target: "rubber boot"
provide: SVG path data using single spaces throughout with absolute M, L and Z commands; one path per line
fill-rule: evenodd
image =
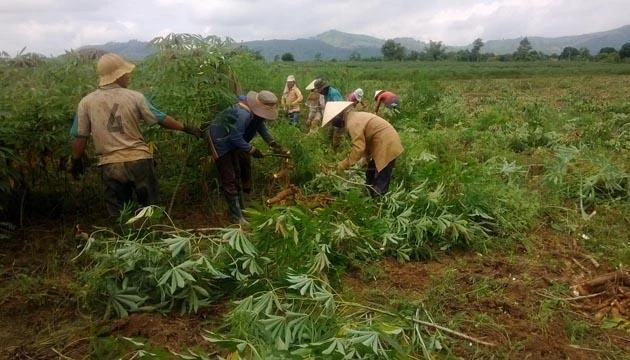
M 238 199 L 239 205 L 241 209 L 242 210 L 246 208 L 245 203 L 245 195 L 243 191 L 240 191 L 239 194 Z
M 250 225 L 248 221 L 244 217 L 240 205 L 240 198 L 241 197 L 237 196 L 226 197 L 227 203 L 228 201 L 230 215 L 233 222 L 237 223 L 243 227 L 249 227 Z

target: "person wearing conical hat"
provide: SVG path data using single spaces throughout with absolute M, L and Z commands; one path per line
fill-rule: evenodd
M 338 89 L 334 87 L 330 86 L 326 80 L 322 78 L 319 78 L 314 81 L 313 85 L 315 90 L 324 96 L 326 103 L 332 101 L 344 101 L 343 97 Z M 336 124 L 329 127 L 327 135 L 333 149 L 337 149 L 339 145 L 344 134 L 343 129 L 336 126 Z
M 146 142 L 139 126 L 141 121 L 149 125 L 157 124 L 171 130 L 179 130 L 197 136 L 202 136 L 199 128 L 186 125 L 156 109 L 141 93 L 127 88 L 130 80 L 130 75 L 136 66 L 114 53 L 106 53 L 99 58 L 96 69 L 98 74 L 98 88 L 82 98 L 78 105 L 76 116 L 76 126 L 71 131 L 74 138 L 72 142 L 72 161 L 71 174 L 78 179 L 86 169 L 83 160 L 88 138 L 92 138 L 98 159 L 98 165 L 101 170 L 101 176 L 105 189 L 107 211 L 111 217 L 117 217 L 124 204 L 130 202 L 134 191 L 138 202 L 143 206 L 157 204 L 159 200 L 157 182 L 154 167 L 152 150 Z
M 337 169 L 342 170 L 347 169 L 363 159 L 367 161 L 367 168 L 365 173 L 367 186 L 372 197 L 384 195 L 388 190 L 394 165 L 397 158 L 402 154 L 404 150 L 398 133 L 388 121 L 372 113 L 349 110 L 353 103 L 347 101 L 327 102 L 324 111 L 322 126 L 334 123 L 347 129 L 352 143 L 352 149 L 349 155 L 337 164 Z
M 294 126 L 299 126 L 300 120 L 300 105 L 303 100 L 303 96 L 300 90 L 296 84 L 296 80 L 294 75 L 290 75 L 287 77 L 281 100 L 281 104 L 283 109 L 287 115 L 289 119 Z
M 379 89 L 375 91 L 374 98 L 375 104 L 374 113 L 378 115 L 380 106 L 382 104 L 390 111 L 397 114 L 400 110 L 400 103 L 397 95 L 393 92 Z
M 248 92 L 245 99 L 219 112 L 211 123 L 204 130 L 204 137 L 207 142 L 208 150 L 214 160 L 219 176 L 220 188 L 227 202 L 231 220 L 246 227 L 250 224 L 243 216 L 244 196 L 252 191 L 251 157 L 260 158 L 264 156 L 262 152 L 249 143 L 258 133 L 271 149 L 277 153 L 287 154 L 286 150 L 275 141 L 266 125 L 266 121 L 278 118 L 278 98 L 271 91 L 263 90 L 259 92 L 253 91 Z

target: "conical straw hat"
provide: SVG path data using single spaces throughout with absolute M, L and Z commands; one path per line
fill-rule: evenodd
M 343 111 L 352 105 L 353 105 L 353 102 L 345 101 L 331 101 L 326 103 L 323 115 L 322 124 L 322 128 L 335 117 Z

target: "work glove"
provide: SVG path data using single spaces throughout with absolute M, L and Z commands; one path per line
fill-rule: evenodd
M 85 173 L 85 166 L 84 159 L 81 157 L 77 158 L 72 158 L 71 163 L 71 167 L 70 171 L 74 179 L 77 180 Z
M 347 161 L 345 160 L 341 160 L 343 161 L 338 162 L 337 166 L 337 170 L 340 171 L 347 170 L 349 167 L 349 165 Z
M 188 134 L 195 136 L 199 138 L 203 137 L 203 133 L 201 129 L 198 127 L 190 125 L 184 125 L 182 131 Z
M 255 158 L 263 158 L 264 156 L 264 155 L 260 150 L 255 148 L 256 147 L 252 147 L 252 148 L 249 153 L 250 153 L 251 156 Z
M 279 154 L 288 154 L 288 151 L 275 141 L 273 141 L 269 143 L 270 148 L 272 149 L 274 153 Z

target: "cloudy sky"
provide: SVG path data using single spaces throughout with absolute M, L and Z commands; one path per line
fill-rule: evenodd
M 477 38 L 488 40 L 517 38 L 523 36 L 558 37 L 610 30 L 630 23 L 630 8 L 628 0 L 442 0 L 246 0 L 0 0 L 0 48 L 13 56 L 26 46 L 26 51 L 54 55 L 86 45 L 101 44 L 111 41 L 122 42 L 133 39 L 144 41 L 173 32 L 230 37 L 237 41 L 280 39 L 294 39 L 314 36 L 331 29 L 357 34 L 363 34 L 385 39 L 397 37 L 410 37 L 424 41 L 441 41 L 446 45 L 467 45 Z

